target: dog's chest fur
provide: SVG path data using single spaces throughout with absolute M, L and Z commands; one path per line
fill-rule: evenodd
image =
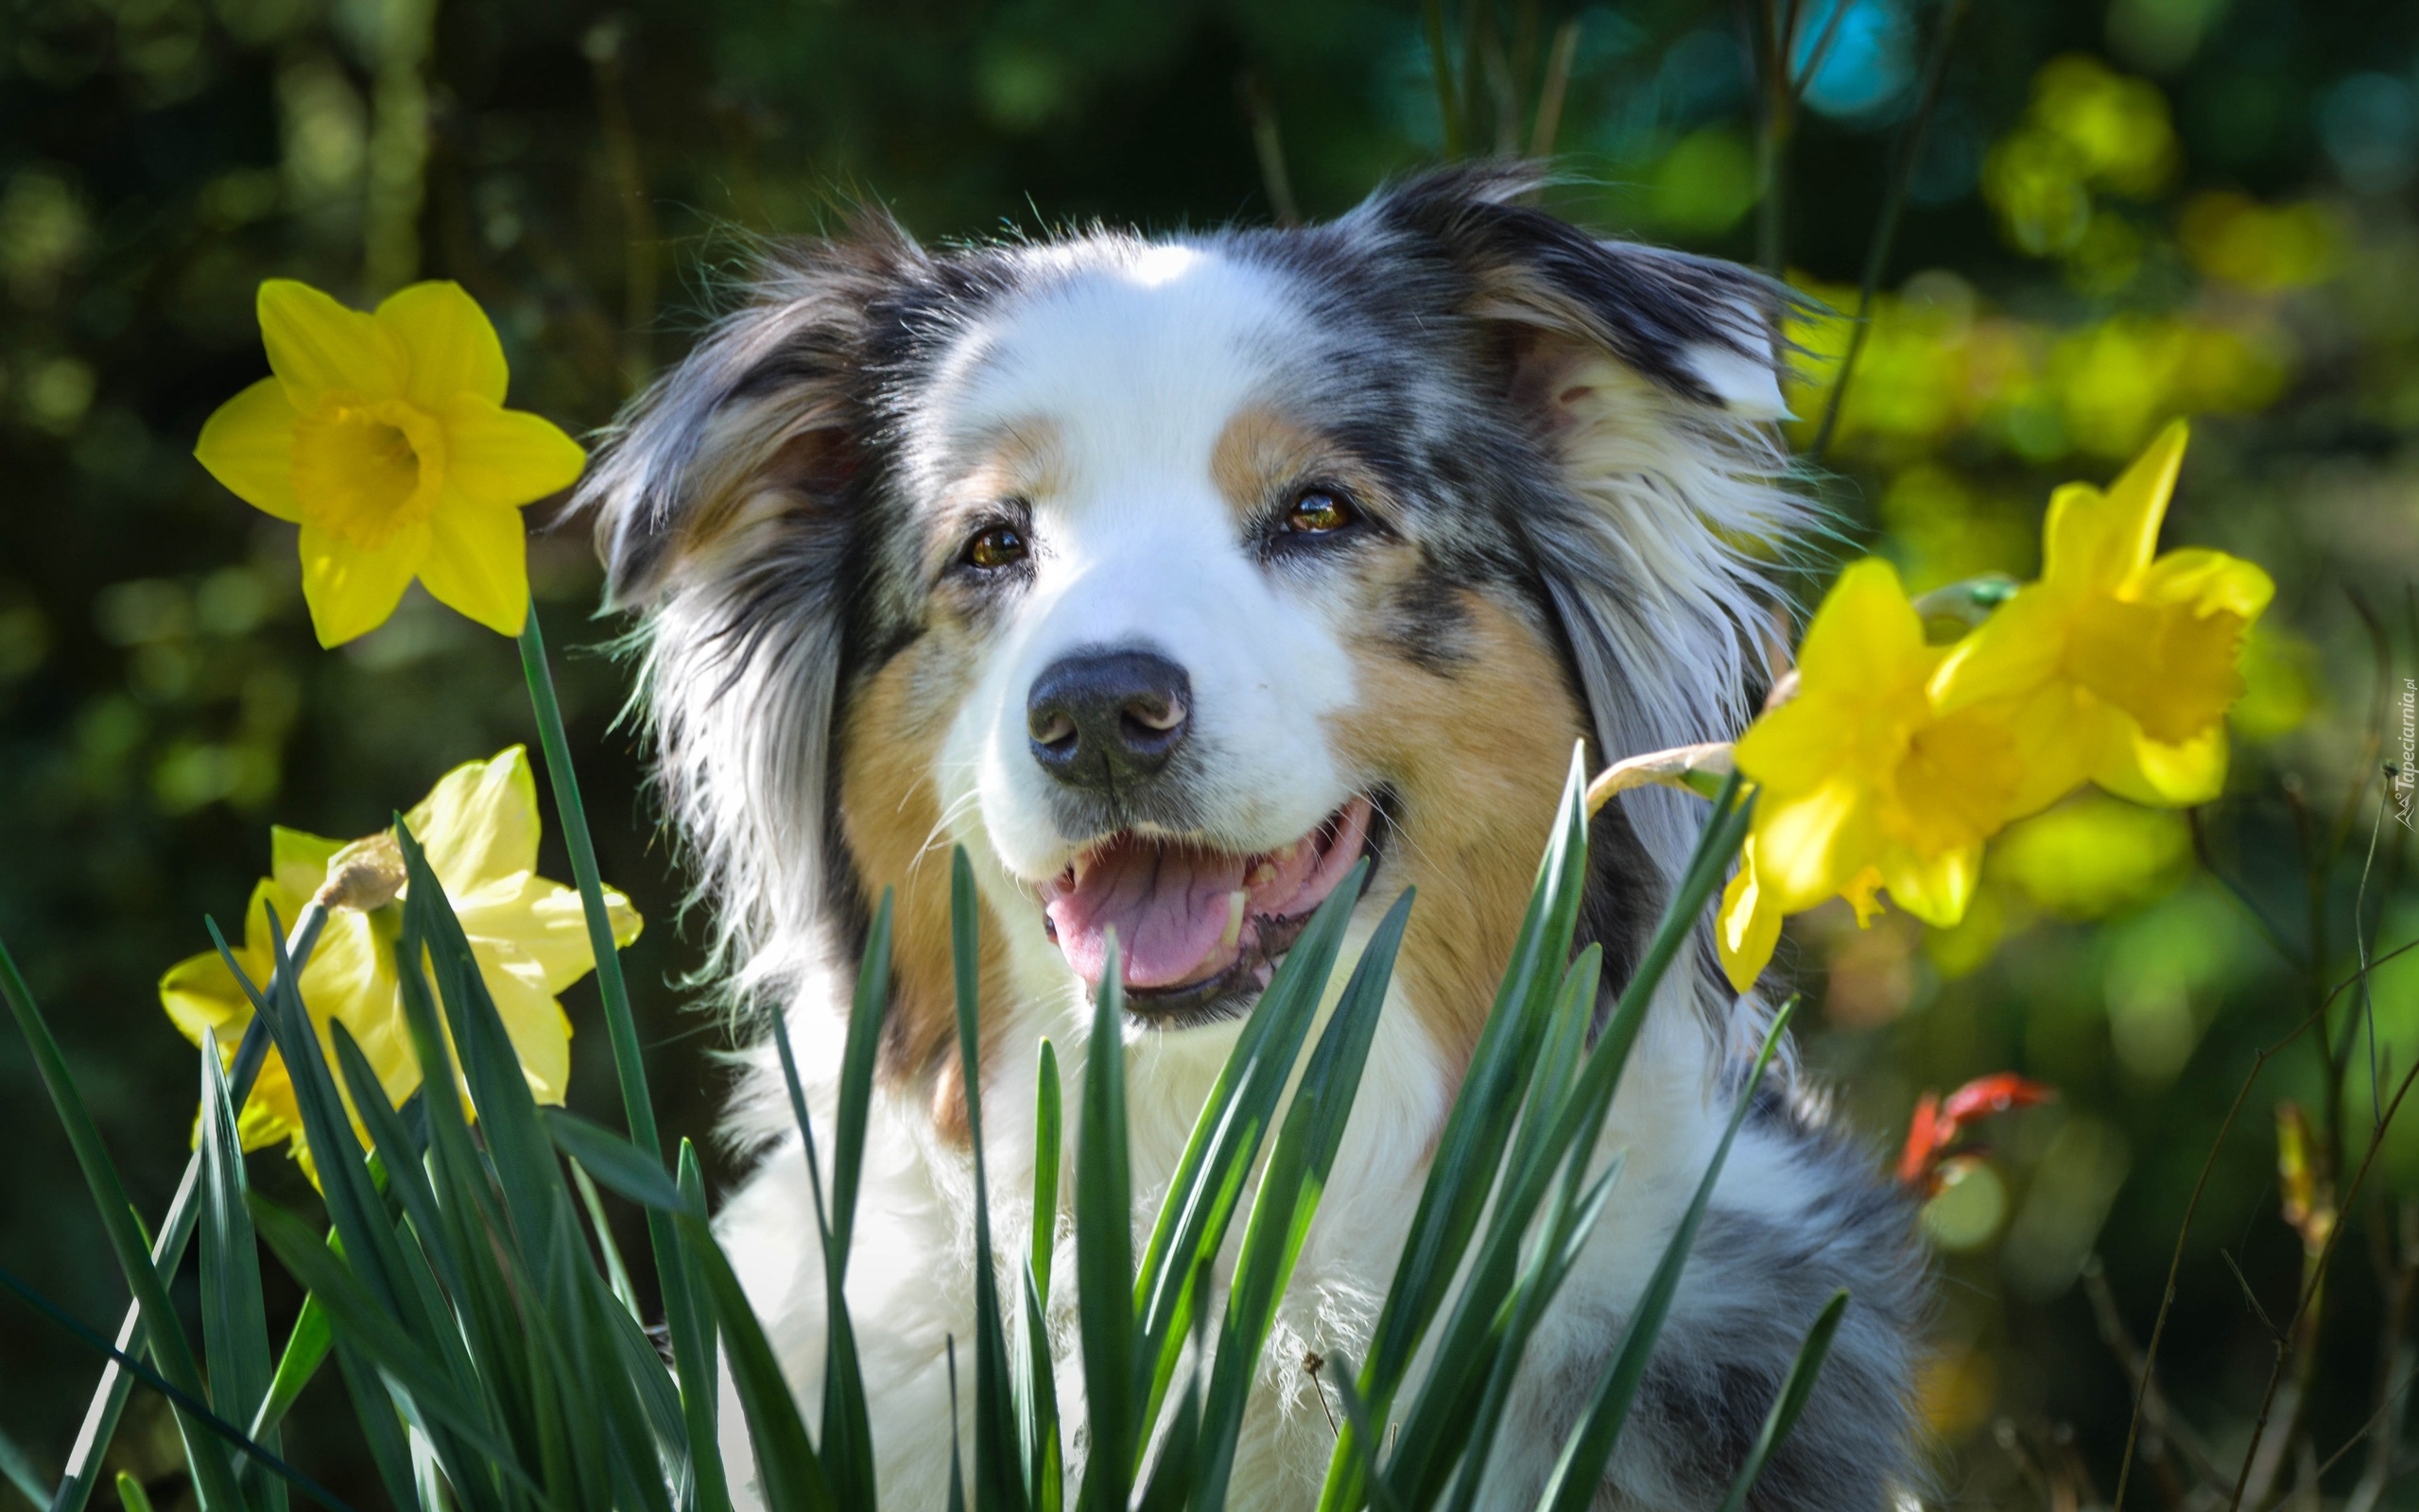
M 1752 1122 L 1731 1158 L 1601 1504 L 1658 1508 L 1709 1507 L 1719 1501 L 1805 1330 L 1834 1288 L 1847 1284 L 1860 1302 L 1836 1344 L 1822 1403 L 1775 1471 L 1762 1505 L 1833 1509 L 1876 1507 L 1912 1484 L 1903 1417 L 1922 1282 L 1904 1237 L 1904 1208 L 1872 1184 L 1858 1152 L 1776 1102 Z M 1230 1505 L 1305 1509 L 1316 1502 L 1341 1417 L 1335 1396 L 1307 1367 L 1363 1358 L 1456 1084 L 1456 1069 L 1399 1003 L 1389 1003 L 1325 1195 L 1277 1317 L 1238 1446 Z M 974 1243 L 970 1165 L 964 1150 L 936 1136 L 919 1101 L 880 1098 L 847 1285 L 888 1506 L 942 1505 L 952 1442 L 971 1444 Z M 1730 1101 L 1693 1021 L 1667 1010 L 1638 1045 L 1599 1150 L 1625 1160 L 1606 1218 L 1529 1347 L 1522 1391 L 1506 1414 L 1479 1506 L 1531 1507 L 1714 1146 Z M 724 1209 L 717 1227 L 808 1416 L 820 1411 L 824 1356 L 823 1278 L 803 1160 L 794 1139 L 783 1141 Z M 1197 1033 L 1177 1046 L 1132 1045 L 1128 1061 L 1138 1247 L 1232 1036 Z M 1034 1067 L 1030 1039 L 987 1078 L 983 1106 L 996 1253 L 1022 1257 L 1029 1242 Z M 1082 1373 L 1073 1305 L 1072 1125 L 1062 1175 L 1050 1315 L 1070 1476 L 1082 1465 Z M 1083 1058 L 1067 1016 L 1043 1026 L 1055 1037 L 1072 1107 Z M 721 1411 L 730 1463 L 751 1464 L 737 1402 L 726 1384 Z M 787 1116 L 769 1065 L 752 1071 L 761 1116 Z M 830 1128 L 832 1088 L 810 1091 L 820 1128 Z M 953 1430 L 948 1353 L 954 1338 L 960 1380 Z M 819 1010 L 800 1025 L 829 1040 L 832 1018 Z M 1004 1296 L 1017 1283 L 1012 1257 L 999 1277 Z M 1220 1260 L 1231 1266 L 1240 1217 Z

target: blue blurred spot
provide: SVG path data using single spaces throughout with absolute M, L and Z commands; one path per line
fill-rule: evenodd
M 1802 26 L 1792 68 L 1802 71 L 1813 64 L 1815 70 L 1804 96 L 1808 107 L 1829 116 L 1874 122 L 1889 113 L 1906 94 L 1914 73 L 1909 21 L 1899 0 L 1817 0 Z
M 2410 182 L 2419 164 L 2419 105 L 2410 85 L 2401 78 L 2381 73 L 2361 73 L 2347 77 L 2327 93 L 2319 110 L 2321 136 L 2328 155 L 2347 186 L 2361 194 L 2392 195 Z

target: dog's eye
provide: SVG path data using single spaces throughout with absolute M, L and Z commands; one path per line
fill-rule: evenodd
M 1285 518 L 1285 527 L 1289 533 L 1310 535 L 1333 534 L 1357 522 L 1359 514 L 1341 493 L 1326 489 L 1310 489 L 1298 497 Z
M 975 536 L 966 546 L 963 558 L 968 565 L 982 571 L 995 571 L 1011 566 L 1025 559 L 1030 552 L 1024 534 L 1013 525 L 1000 524 L 989 526 Z

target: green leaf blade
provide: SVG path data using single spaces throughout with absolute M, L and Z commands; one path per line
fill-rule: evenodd
M 1077 1280 L 1090 1449 L 1079 1505 L 1096 1512 L 1124 1512 L 1131 1490 L 1136 1435 L 1129 1384 L 1134 1378 L 1131 1173 L 1128 1145 L 1120 952 L 1112 934 L 1086 1048 L 1081 1112 L 1078 1129 L 1076 1189 Z
M 249 1189 L 235 1108 L 224 1076 L 216 1036 L 205 1028 L 200 1055 L 202 1160 L 199 1296 L 212 1404 L 220 1416 L 241 1423 L 268 1390 L 272 1371 L 256 1239 L 245 1200 Z M 284 1486 L 271 1481 L 259 1486 L 260 1500 L 270 1512 L 285 1512 L 286 1501 Z M 263 1447 L 275 1451 L 274 1436 L 265 1439 Z
M 135 1220 L 130 1200 L 60 1049 L 5 943 L 0 943 L 0 997 L 5 997 L 27 1043 L 96 1208 L 120 1268 L 141 1307 L 151 1349 L 164 1377 L 196 1401 L 206 1400 L 199 1366 Z M 181 1407 L 177 1416 L 203 1512 L 239 1512 L 243 1505 L 228 1458 L 209 1436 L 210 1430 Z
M 1744 1512 L 1751 1493 L 1772 1455 L 1788 1436 L 1811 1396 L 1833 1338 L 1848 1306 L 1850 1294 L 1844 1289 L 1835 1293 L 1817 1318 L 1792 1362 L 1748 1457 L 1734 1481 L 1719 1512 Z
M 727 1347 L 732 1379 L 748 1424 L 768 1512 L 830 1512 L 835 1505 L 822 1467 L 776 1358 L 736 1277 L 700 1217 L 684 1212 L 676 1219 L 687 1260 L 700 1277 Z

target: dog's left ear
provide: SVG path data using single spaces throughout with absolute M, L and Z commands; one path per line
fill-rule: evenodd
M 1677 399 L 1717 409 L 1749 422 L 1788 418 L 1778 380 L 1780 321 L 1791 298 L 1784 285 L 1736 264 L 1628 243 L 1603 240 L 1525 201 L 1542 181 L 1534 166 L 1494 162 L 1443 170 L 1397 184 L 1374 198 L 1367 211 L 1390 228 L 1444 252 L 1467 284 L 1461 314 L 1502 326 L 1513 338 L 1515 356 L 1532 375 L 1538 367 L 1576 361 L 1591 351 L 1609 354 Z
M 1526 202 L 1540 179 L 1534 167 L 1495 163 L 1446 169 L 1384 190 L 1354 216 L 1413 260 L 1464 324 L 1484 377 L 1532 421 L 1556 484 L 1525 495 L 1509 526 L 1525 539 L 1567 645 L 1598 740 L 1598 761 L 1734 735 L 1747 714 L 1750 690 L 1765 677 L 1762 645 L 1773 593 L 1767 576 L 1808 523 L 1809 506 L 1783 484 L 1789 465 L 1775 421 L 1788 418 L 1779 381 L 1787 289 L 1754 272 L 1727 263 L 1598 238 Z M 1660 863 L 1675 876 L 1692 840 L 1696 818 L 1677 794 L 1631 795 L 1622 805 Z

